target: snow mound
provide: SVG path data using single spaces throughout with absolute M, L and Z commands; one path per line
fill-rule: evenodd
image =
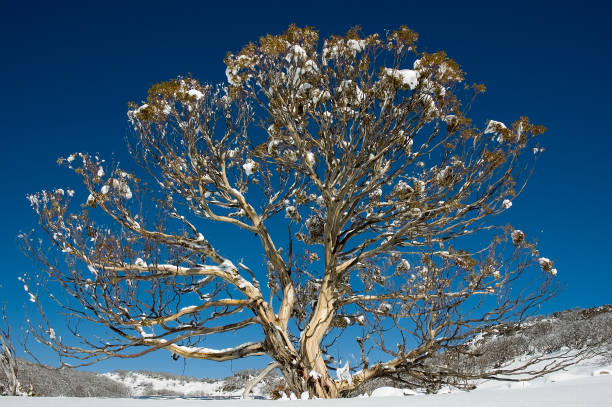
M 381 387 L 376 389 L 372 392 L 370 397 L 401 397 L 411 395 L 417 395 L 418 393 L 412 390 L 408 389 L 402 389 L 391 387 Z

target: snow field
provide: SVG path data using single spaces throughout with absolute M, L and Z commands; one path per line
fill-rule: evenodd
M 182 407 L 201 406 L 205 403 L 214 403 L 213 407 L 264 407 L 268 406 L 339 407 L 374 407 L 383 402 L 386 407 L 405 407 L 409 401 L 410 407 L 512 407 L 521 406 L 556 407 L 591 407 L 612 406 L 612 365 L 603 358 L 594 358 L 582 362 L 566 370 L 557 372 L 526 382 L 482 381 L 476 390 L 469 392 L 458 391 L 447 388 L 434 395 L 419 394 L 411 390 L 383 387 L 374 391 L 372 395 L 348 399 L 326 400 L 222 400 L 206 400 L 185 397 L 181 398 L 152 397 L 134 398 L 79 398 L 57 397 L 52 398 L 38 397 L 0 397 L 1 407 L 158 407 Z M 133 389 L 137 395 L 139 389 L 148 384 L 157 389 L 164 389 L 198 395 L 237 395 L 242 390 L 229 393 L 220 391 L 224 381 L 211 383 L 201 382 L 189 382 L 172 379 L 157 379 L 132 372 L 128 377 L 122 379 L 112 374 L 105 374 L 110 378 L 121 381 Z
M 540 386 L 528 386 L 524 389 L 515 387 L 508 389 L 489 389 L 470 392 L 456 392 L 444 394 L 398 397 L 388 397 L 384 399 L 385 407 L 406 407 L 409 401 L 410 407 L 506 407 L 527 406 L 550 407 L 572 407 L 582 406 L 591 407 L 612 406 L 612 375 L 602 375 L 561 382 L 547 383 Z M 232 400 L 206 401 L 190 399 L 117 399 L 87 398 L 50 398 L 6 397 L 0 399 L 0 404 L 4 407 L 108 407 L 193 407 L 214 403 L 214 407 L 262 407 L 273 405 L 280 407 L 287 405 L 293 406 L 316 407 L 370 407 L 380 404 L 382 400 L 367 397 L 331 400 L 289 400 L 272 401 L 264 400 Z

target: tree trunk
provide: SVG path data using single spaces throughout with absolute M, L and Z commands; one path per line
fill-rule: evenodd
M 325 374 L 318 374 L 313 371 L 306 368 L 303 363 L 299 362 L 291 366 L 281 366 L 280 369 L 287 384 L 288 389 L 298 397 L 301 397 L 306 391 L 309 398 L 337 398 L 339 395 L 336 384 L 326 371 Z
M 292 360 L 285 361 L 274 358 L 279 362 L 281 371 L 289 389 L 299 398 L 306 391 L 309 397 L 326 398 L 335 398 L 339 397 L 338 385 L 330 376 L 321 351 L 321 343 L 331 324 L 335 315 L 335 311 L 330 280 L 327 276 L 322 283 L 321 292 L 315 309 L 309 322 L 301 336 L 299 351 Z
M 300 398 L 304 392 L 308 392 L 308 397 L 329 398 L 337 398 L 338 394 L 335 382 L 331 378 L 323 361 L 320 354 L 320 350 L 316 351 L 311 343 L 310 351 L 306 351 L 304 347 L 299 353 L 289 341 L 287 336 L 279 329 L 274 329 L 266 338 L 266 346 L 270 355 L 278 364 L 289 391 L 293 393 Z M 314 368 L 319 360 L 323 367 Z M 309 355 L 315 356 L 309 358 Z

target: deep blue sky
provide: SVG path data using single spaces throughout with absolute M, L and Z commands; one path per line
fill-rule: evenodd
M 18 325 L 23 301 L 28 300 L 16 278 L 34 268 L 18 250 L 15 235 L 36 225 L 36 219 L 25 199 L 26 194 L 47 188 L 72 185 L 77 180 L 55 164 L 55 159 L 75 151 L 95 152 L 125 160 L 124 138 L 128 131 L 125 112 L 128 100 L 142 100 L 151 84 L 189 73 L 201 81 L 224 81 L 223 57 L 262 35 L 282 32 L 291 22 L 318 27 L 322 35 L 344 33 L 351 26 L 360 25 L 366 34 L 407 25 L 420 33 L 419 49 L 433 51 L 443 49 L 467 71 L 469 81 L 487 84 L 488 92 L 477 101 L 473 113 L 479 118 L 511 122 L 523 113 L 549 130 L 541 139 L 546 149 L 525 192 L 516 200 L 507 217 L 512 224 L 538 237 L 542 254 L 554 260 L 566 290 L 543 308 L 543 312 L 612 303 L 612 275 L 609 257 L 612 226 L 610 154 L 612 149 L 611 126 L 612 65 L 610 51 L 612 12 L 606 2 L 575 3 L 573 8 L 565 8 L 558 2 L 424 2 L 420 1 L 282 2 L 163 2 L 16 2 L 2 1 L 0 8 L 0 70 L 2 77 L 0 116 L 2 193 L 0 212 L 4 214 L 0 245 L 0 300 L 11 303 L 10 319 Z M 198 375 L 224 375 L 228 369 L 215 370 L 218 365 L 191 362 L 186 373 Z M 132 361 L 130 365 L 106 364 L 101 369 L 119 366 L 163 369 L 150 359 L 143 362 Z

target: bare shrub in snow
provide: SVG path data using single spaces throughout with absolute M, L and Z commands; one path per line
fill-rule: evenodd
M 5 380 L 0 381 L 0 395 L 18 395 L 20 388 L 20 384 L 17 375 L 18 372 L 17 359 L 12 342 L 11 334 L 11 330 L 6 317 L 6 306 L 4 303 L 1 309 L 0 332 L 0 373 L 4 375 Z
M 54 253 L 32 236 L 23 236 L 24 248 L 49 278 L 39 287 L 81 324 L 69 324 L 73 339 L 57 336 L 43 313 L 48 309 L 39 295 L 30 294 L 44 318 L 30 326 L 39 341 L 83 365 L 115 356 L 134 357 L 162 348 L 179 357 L 224 361 L 266 354 L 278 363 L 289 391 L 321 397 L 343 397 L 373 379 L 400 374 L 434 389 L 447 381 L 454 385 L 465 373 L 443 371 L 431 363 L 440 352 L 459 349 L 472 337 L 504 322 L 520 320 L 555 291 L 553 261 L 540 256 L 533 242 L 510 226 L 496 225 L 494 216 L 508 209 L 523 188 L 537 156 L 531 153 L 544 129 L 522 116 L 510 126 L 494 120 L 474 125 L 465 108 L 483 85 L 466 86 L 460 66 L 443 52 L 427 53 L 416 51 L 417 34 L 405 27 L 380 35 L 361 36 L 358 29 L 320 41 L 316 30 L 291 26 L 284 34 L 266 36 L 225 58 L 228 85 L 211 86 L 186 77 L 153 85 L 145 102 L 131 104 L 128 116 L 135 133 L 129 148 L 135 160 L 147 170 L 138 174 L 89 154 L 74 154 L 58 161 L 81 176 L 85 193 L 62 189 L 32 194 L 29 198 Z M 235 245 L 258 246 L 265 261 L 248 266 L 215 242 L 223 233 L 235 233 Z M 331 353 L 340 336 L 347 353 L 361 354 L 342 375 L 334 377 Z M 88 323 L 109 328 L 107 338 L 92 338 L 84 328 Z M 482 377 L 503 377 L 521 370 L 495 369 L 478 373 Z M 207 340 L 212 336 L 227 338 L 228 346 L 212 347 Z

